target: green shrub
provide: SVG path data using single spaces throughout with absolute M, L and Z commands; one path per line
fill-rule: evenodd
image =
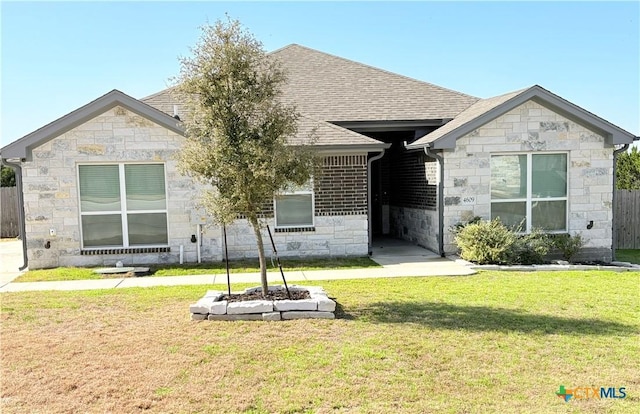
M 581 250 L 585 243 L 585 241 L 579 232 L 573 236 L 567 234 L 563 234 L 555 236 L 553 240 L 553 246 L 559 250 L 563 256 L 564 260 L 571 261 L 574 256 Z
M 538 229 L 534 229 L 531 233 L 517 237 L 516 241 L 512 247 L 512 253 L 511 262 L 521 264 L 539 264 L 544 263 L 545 257 L 548 253 L 550 249 L 551 243 L 547 234 Z
M 450 229 L 455 235 L 455 242 L 460 250 L 460 258 L 479 264 L 537 264 L 544 263 L 544 259 L 549 251 L 551 244 L 549 237 L 540 230 L 535 230 L 528 234 L 521 235 L 517 233 L 517 229 L 508 228 L 497 218 L 492 220 L 474 220 L 468 223 L 455 225 Z
M 495 219 L 490 221 L 482 220 L 464 225 L 460 226 L 455 234 L 455 242 L 459 248 L 461 258 L 479 264 L 507 264 L 511 262 L 511 258 L 513 254 L 512 248 L 517 238 L 516 234 L 508 228 L 499 220 L 499 219 Z

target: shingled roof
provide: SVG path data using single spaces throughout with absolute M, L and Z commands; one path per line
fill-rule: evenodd
M 295 137 L 289 141 L 290 144 L 299 145 L 309 143 L 310 138 L 315 139 L 314 145 L 318 146 L 318 149 L 328 149 L 335 146 L 339 146 L 342 148 L 346 145 L 354 147 L 366 147 L 370 149 L 379 149 L 388 148 L 390 145 L 328 122 L 316 120 L 302 114 L 298 121 L 298 131 Z
M 286 102 L 295 104 L 299 112 L 314 119 L 331 122 L 350 121 L 394 121 L 452 119 L 479 99 L 474 97 L 437 86 L 295 44 L 292 44 L 269 54 L 279 60 L 289 77 L 283 89 L 283 98 Z M 175 101 L 171 96 L 170 88 L 142 99 L 146 103 L 172 115 Z
M 283 90 L 285 99 L 295 104 L 299 111 L 315 118 L 330 121 L 363 121 L 424 120 L 452 118 L 478 100 L 477 98 L 437 86 L 298 45 L 292 44 L 269 54 L 281 62 L 288 75 L 288 81 Z

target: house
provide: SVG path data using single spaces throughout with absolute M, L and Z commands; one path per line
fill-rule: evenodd
M 286 256 L 324 256 L 367 255 L 374 237 L 387 236 L 404 239 L 444 255 L 456 252 L 449 227 L 476 216 L 499 217 L 508 224 L 522 224 L 527 232 L 535 227 L 558 233 L 581 233 L 587 242 L 584 252 L 590 259 L 612 260 L 612 210 L 615 155 L 638 137 L 538 86 L 534 86 L 485 100 L 293 44 L 269 54 L 280 61 L 289 74 L 283 100 L 295 104 L 302 116 L 299 127 L 301 136 L 315 128 L 318 139 L 316 146 L 323 159 L 323 172 L 309 185 L 277 197 L 264 214 L 274 231 L 279 253 Z M 174 153 L 180 148 L 184 133 L 178 118 L 185 115 L 169 89 L 139 100 L 114 90 L 1 149 L 1 161 L 17 170 L 24 204 L 23 228 L 26 262 L 32 269 L 48 267 L 170 262 L 223 259 L 223 231 L 196 208 L 201 186 L 177 171 Z M 253 236 L 245 220 L 240 219 L 227 228 L 227 248 L 232 258 L 257 256 Z

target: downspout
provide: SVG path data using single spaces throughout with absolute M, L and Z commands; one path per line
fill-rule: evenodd
M 367 199 L 368 221 L 368 254 L 371 255 L 372 253 L 372 205 L 371 182 L 371 170 L 372 162 L 380 159 L 384 156 L 386 149 L 382 149 L 380 153 L 370 158 L 367 162 Z
M 612 261 L 616 261 L 616 234 L 617 236 L 615 221 L 615 215 L 617 195 L 617 157 L 620 153 L 625 151 L 629 148 L 629 144 L 625 144 L 620 148 L 613 151 L 613 181 L 612 204 Z
M 19 268 L 20 272 L 28 267 L 27 245 L 26 238 L 26 231 L 24 207 L 23 185 L 22 178 L 22 173 L 21 164 L 10 162 L 0 157 L 1 163 L 14 169 L 15 174 L 18 197 L 19 234 L 19 236 L 22 242 L 23 260 L 23 265 Z
M 444 185 L 444 161 L 443 157 L 431 151 L 429 147 L 425 145 L 424 150 L 425 154 L 429 157 L 435 159 L 439 162 L 439 169 L 440 174 L 438 186 L 438 233 L 438 246 L 439 252 L 438 252 L 441 257 L 445 257 L 444 246 L 444 191 L 443 193 Z

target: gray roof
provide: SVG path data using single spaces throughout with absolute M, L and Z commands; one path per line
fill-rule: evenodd
M 311 138 L 315 139 L 314 145 L 326 150 L 336 147 L 344 149 L 348 146 L 355 148 L 361 147 L 370 150 L 388 148 L 390 145 L 357 133 L 350 130 L 333 124 L 328 122 L 316 120 L 305 115 L 301 115 L 298 121 L 298 132 L 295 137 L 288 142 L 295 145 L 308 144 Z
M 293 44 L 271 53 L 270 56 L 278 59 L 288 74 L 288 81 L 283 89 L 284 99 L 296 105 L 299 111 L 315 118 L 328 121 L 372 121 L 395 120 L 424 120 L 452 118 L 478 100 L 477 98 L 356 62 Z
M 332 122 L 349 121 L 395 121 L 447 119 L 452 118 L 478 100 L 474 97 L 342 58 L 298 45 L 292 44 L 269 54 L 279 60 L 289 77 L 283 89 L 283 99 L 287 102 L 295 105 L 299 112 L 315 119 Z M 171 95 L 171 87 L 141 100 L 171 115 L 176 101 Z
M 436 149 L 450 149 L 455 147 L 456 140 L 509 111 L 526 102 L 532 100 L 605 137 L 608 143 L 613 145 L 630 143 L 635 139 L 634 135 L 585 110 L 554 94 L 538 85 L 502 95 L 478 101 L 462 112 L 448 123 L 410 144 L 407 148 L 415 148 L 428 147 Z
M 18 158 L 31 160 L 31 150 L 64 133 L 80 125 L 114 107 L 121 106 L 174 132 L 182 135 L 184 132 L 177 120 L 163 112 L 115 89 L 106 94 L 58 119 L 19 139 L 0 149 L 1 158 L 6 159 Z
M 322 120 L 315 119 L 303 113 L 298 121 L 298 134 L 288 142 L 294 145 L 307 144 L 312 135 L 315 139 L 314 145 L 321 146 L 326 149 L 333 146 L 361 146 L 376 147 L 368 150 L 389 147 L 379 141 Z M 178 106 L 178 113 L 184 121 L 185 115 L 182 111 L 182 107 L 172 94 L 172 87 L 162 91 L 142 99 L 146 103 L 155 107 L 167 113 L 173 114 L 174 108 L 174 104 Z
M 149 96 L 145 97 L 139 100 L 167 114 L 173 116 L 174 114 L 174 105 L 177 105 L 178 114 L 182 117 L 184 116 L 181 105 L 176 97 L 172 93 L 172 88 L 170 87 Z

